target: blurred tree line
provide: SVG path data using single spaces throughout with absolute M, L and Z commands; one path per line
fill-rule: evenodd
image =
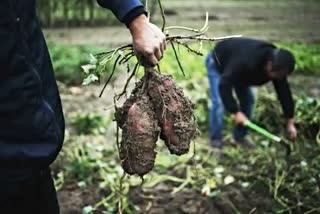
M 37 12 L 41 23 L 43 27 L 82 26 L 114 24 L 118 21 L 115 19 L 110 11 L 99 7 L 95 0 L 49 0 L 51 1 L 43 0 L 36 0 L 37 8 Z
M 105 9 L 100 7 L 95 0 L 38 0 L 36 1 L 37 7 L 37 12 L 41 23 L 43 27 L 60 27 L 83 26 L 113 25 L 119 23 L 115 17 L 113 16 L 111 11 Z M 148 7 L 151 13 L 155 12 L 157 0 L 148 0 Z

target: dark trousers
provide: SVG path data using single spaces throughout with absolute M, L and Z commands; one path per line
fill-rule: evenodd
M 0 188 L 0 214 L 21 214 L 23 213 L 28 214 L 59 214 L 59 207 L 57 199 L 56 192 L 51 174 L 49 169 L 44 170 L 33 173 L 31 177 L 25 180 L 21 181 L 1 181 Z

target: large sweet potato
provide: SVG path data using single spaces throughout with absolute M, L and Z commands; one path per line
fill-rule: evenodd
M 138 84 L 134 92 L 128 100 L 124 104 L 122 108 L 117 109 L 116 115 L 116 119 L 119 125 L 122 129 L 122 138 L 120 148 L 120 157 L 123 169 L 129 174 L 136 174 L 141 176 L 149 172 L 153 167 L 156 155 L 155 149 L 160 129 L 151 103 L 147 94 L 143 92 L 142 86 Z
M 171 153 L 178 155 L 184 154 L 188 152 L 191 140 L 195 137 L 196 132 L 197 128 L 193 116 L 193 104 L 188 98 L 184 96 L 182 89 L 177 87 L 174 83 L 170 75 L 165 75 L 161 74 L 155 70 L 149 69 L 146 74 L 148 78 L 148 94 L 154 106 L 155 112 L 160 124 L 161 129 L 161 133 L 160 137 L 164 140 Z

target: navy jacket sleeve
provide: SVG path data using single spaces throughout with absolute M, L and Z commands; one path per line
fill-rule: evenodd
M 145 13 L 144 7 L 140 1 L 138 0 L 97 0 L 98 4 L 103 7 L 111 10 L 117 18 L 120 21 L 124 23 L 127 25 L 137 16 L 143 13 Z
M 225 70 L 221 76 L 220 82 L 219 85 L 219 92 L 223 103 L 226 110 L 231 113 L 236 113 L 238 110 L 239 112 L 238 104 L 233 95 L 233 89 L 235 82 L 236 84 L 237 77 L 233 70 L 235 67 L 231 65 L 229 65 Z
M 294 104 L 292 95 L 289 84 L 286 78 L 283 80 L 274 80 L 273 83 L 274 86 L 276 91 L 283 110 L 284 116 L 287 118 L 293 118 L 294 116 Z

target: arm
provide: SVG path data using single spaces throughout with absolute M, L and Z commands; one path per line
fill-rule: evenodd
M 294 113 L 294 104 L 290 87 L 288 82 L 287 79 L 282 79 L 284 80 L 274 80 L 273 83 L 275 89 L 283 111 L 285 118 L 289 119 L 293 119 Z
M 281 105 L 283 110 L 284 115 L 287 120 L 287 130 L 289 134 L 289 136 L 291 140 L 295 140 L 297 136 L 297 132 L 295 127 L 294 124 L 294 104 L 292 95 L 290 87 L 288 82 L 286 78 L 282 80 L 274 80 L 273 83 Z
M 140 64 L 144 65 L 148 65 L 155 66 L 162 57 L 166 46 L 165 36 L 158 27 L 153 24 L 149 22 L 149 20 L 146 16 L 146 12 L 143 6 L 139 0 L 97 0 L 99 4 L 103 7 L 110 9 L 120 21 L 126 24 L 130 31 L 132 38 L 133 44 L 133 48 Z
M 128 25 L 129 23 L 124 22 L 127 21 L 126 19 L 129 13 L 134 11 L 135 10 L 139 10 L 140 13 L 137 13 L 136 17 L 141 14 L 144 13 L 145 13 L 144 7 L 139 0 L 97 0 L 98 4 L 103 7 L 111 10 L 117 18 L 118 20 L 127 24 Z M 134 19 L 133 17 L 131 21 Z
M 232 93 L 233 87 L 233 83 L 229 80 L 227 76 L 222 75 L 220 80 L 219 87 L 219 91 L 223 104 L 227 111 L 231 113 L 235 113 L 238 112 L 238 105 Z
M 232 93 L 234 82 L 237 82 L 237 77 L 235 73 L 230 73 L 235 70 L 226 70 L 222 76 L 219 85 L 219 90 L 222 101 L 227 111 L 234 114 L 234 119 L 236 124 L 240 124 L 244 125 L 245 123 L 248 119 L 239 109 L 238 105 Z

